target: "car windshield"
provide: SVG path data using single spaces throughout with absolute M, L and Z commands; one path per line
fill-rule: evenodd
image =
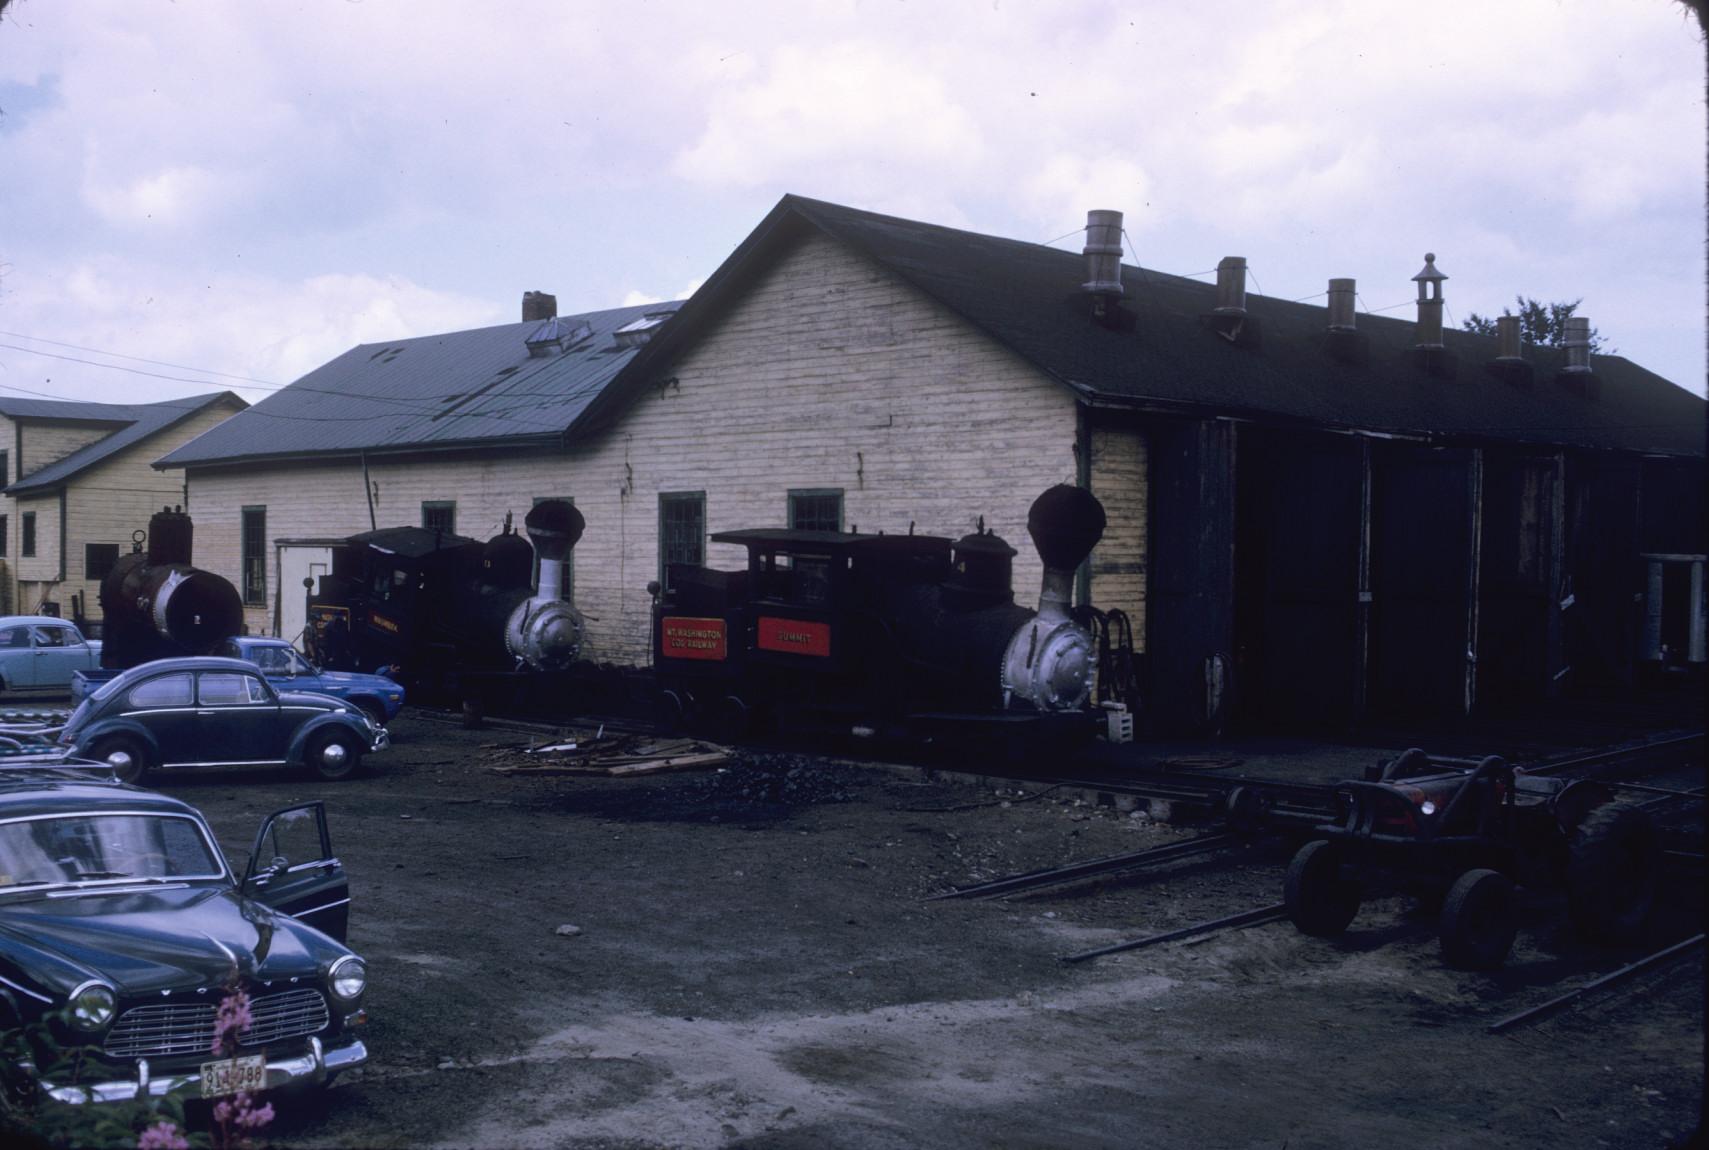
M 12 890 L 98 882 L 206 879 L 223 877 L 225 871 L 209 835 L 198 820 L 184 815 L 88 812 L 17 819 L 0 823 L 0 895 Z

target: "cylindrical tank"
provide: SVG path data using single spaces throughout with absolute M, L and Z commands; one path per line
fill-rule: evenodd
M 235 587 L 219 575 L 188 565 L 191 532 L 189 516 L 179 511 L 164 510 L 151 517 L 147 548 L 122 557 L 102 580 L 99 597 L 103 614 L 102 667 L 126 668 L 158 658 L 206 654 L 225 639 L 240 633 L 243 623 L 242 601 Z M 167 556 L 167 561 L 155 562 L 155 556 Z

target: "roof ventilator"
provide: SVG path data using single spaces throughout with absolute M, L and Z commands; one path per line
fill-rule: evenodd
M 1441 284 L 1449 277 L 1434 265 L 1435 254 L 1426 252 L 1425 266 L 1411 278 L 1418 284 L 1417 311 L 1414 351 L 1416 362 L 1430 374 L 1450 378 L 1455 375 L 1455 363 L 1445 348 L 1443 340 L 1443 311 L 1444 303 Z
M 1248 314 L 1246 306 L 1246 281 L 1247 263 L 1243 256 L 1227 256 L 1219 261 L 1216 271 L 1215 305 L 1211 312 L 1201 317 L 1201 323 L 1230 343 L 1243 347 L 1257 347 L 1259 342 L 1258 321 Z
M 1081 286 L 1082 293 L 1091 296 L 1092 316 L 1105 327 L 1132 329 L 1133 317 L 1119 306 L 1125 291 L 1121 276 L 1122 236 L 1122 213 L 1114 210 L 1089 210 L 1087 215 L 1086 240 L 1083 250 L 1087 279 Z
M 1334 359 L 1340 362 L 1363 366 L 1368 363 L 1368 337 L 1357 330 L 1355 308 L 1357 296 L 1355 278 L 1330 278 L 1328 282 L 1327 298 L 1328 320 L 1323 349 Z
M 1563 344 L 1566 354 L 1566 362 L 1557 375 L 1557 384 L 1573 393 L 1592 400 L 1599 398 L 1599 384 L 1591 364 L 1591 320 L 1577 315 L 1565 318 Z
M 572 326 L 565 320 L 554 317 L 547 320 L 529 334 L 525 341 L 530 357 L 544 357 L 561 353 L 592 334 L 592 326 L 584 320 Z
M 1514 386 L 1528 390 L 1533 386 L 1534 366 L 1522 355 L 1521 317 L 1508 314 L 1496 318 L 1497 356 L 1487 365 L 1490 373 Z

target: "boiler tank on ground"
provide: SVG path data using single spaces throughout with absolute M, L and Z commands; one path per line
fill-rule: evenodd
M 192 524 L 189 516 L 179 509 L 165 508 L 151 516 L 144 549 L 142 532 L 137 533 L 132 554 L 122 557 L 102 580 L 99 596 L 103 617 L 102 667 L 113 669 L 128 668 L 154 659 L 208 653 L 221 641 L 241 632 L 243 624 L 242 602 L 236 588 L 221 576 L 191 566 Z

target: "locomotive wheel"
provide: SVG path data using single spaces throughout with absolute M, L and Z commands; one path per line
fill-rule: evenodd
M 113 735 L 101 739 L 91 748 L 90 758 L 111 767 L 116 778 L 123 783 L 136 784 L 143 778 L 150 765 L 146 749 L 137 739 L 125 735 Z
M 1439 936 L 1443 958 L 1452 966 L 1464 969 L 1494 969 L 1503 963 L 1512 946 L 1517 929 L 1515 914 L 1515 891 L 1513 883 L 1498 871 L 1474 868 L 1462 874 L 1451 886 L 1444 900 L 1439 926 Z
M 353 736 L 343 730 L 330 730 L 316 736 L 311 740 L 306 753 L 306 762 L 321 779 L 332 781 L 343 779 L 354 773 L 360 762 L 362 751 Z
M 751 732 L 753 725 L 753 712 L 741 698 L 731 695 L 723 698 L 717 706 L 713 721 L 715 736 L 722 741 L 739 741 Z
M 692 700 L 686 693 L 671 689 L 666 689 L 659 694 L 656 704 L 656 711 L 659 723 L 669 733 L 680 733 L 687 728 L 691 712 Z
M 1639 931 L 1648 915 L 1656 897 L 1661 859 L 1660 844 L 1653 821 L 1645 812 L 1626 804 L 1608 803 L 1591 811 L 1574 832 L 1570 842 L 1566 876 L 1569 916 L 1580 933 L 1590 940 L 1614 943 L 1628 941 Z
M 1290 863 L 1284 880 L 1284 903 L 1290 918 L 1301 932 L 1317 937 L 1334 937 L 1344 932 L 1358 912 L 1362 896 L 1358 882 L 1342 875 L 1344 852 L 1329 840 L 1317 840 L 1307 844 L 1298 851 Z

